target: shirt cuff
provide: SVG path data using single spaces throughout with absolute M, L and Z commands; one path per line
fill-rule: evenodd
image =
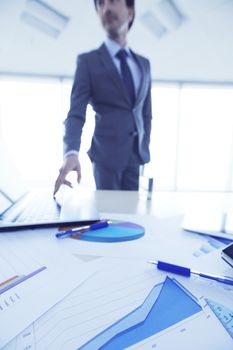
M 64 158 L 65 158 L 71 155 L 77 155 L 78 157 L 79 153 L 79 152 L 75 150 L 71 150 L 69 151 L 64 154 Z

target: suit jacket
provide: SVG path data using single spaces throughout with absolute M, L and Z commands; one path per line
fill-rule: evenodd
M 90 149 L 88 152 L 89 157 L 94 161 L 99 162 L 113 169 L 123 168 L 128 162 L 133 150 L 135 135 L 137 135 L 139 158 L 139 163 L 143 164 L 150 161 L 149 147 L 152 115 L 151 110 L 151 86 L 150 65 L 147 59 L 132 52 L 140 68 L 142 77 L 140 87 L 133 107 L 123 82 L 104 43 L 99 49 L 79 55 L 77 61 L 77 67 L 72 89 L 70 110 L 65 121 L 64 152 L 66 153 L 71 150 L 79 150 L 81 139 L 82 129 L 85 122 L 86 108 L 88 103 L 91 103 L 95 112 L 95 128 Z

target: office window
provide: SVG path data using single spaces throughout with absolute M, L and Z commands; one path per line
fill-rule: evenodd
M 61 162 L 62 146 L 60 140 L 62 132 L 61 116 L 61 88 L 57 81 L 46 81 L 40 80 L 36 81 L 28 80 L 14 80 L 10 79 L 6 80 L 2 79 L 0 82 L 0 99 L 1 121 L 2 126 L 1 135 L 3 142 L 25 180 L 31 184 L 53 182 Z
M 0 82 L 0 115 L 1 137 L 7 150 L 14 160 L 17 167 L 26 181 L 31 185 L 42 184 L 53 184 L 63 160 L 63 147 L 62 143 L 63 131 L 63 120 L 66 118 L 70 103 L 70 94 L 72 85 L 72 81 L 49 80 L 15 79 L 2 79 Z M 90 106 L 88 106 L 87 113 L 87 120 L 83 132 L 80 159 L 82 163 L 82 182 L 94 187 L 94 182 L 91 164 L 86 152 L 90 146 L 91 138 L 94 126 L 94 114 Z M 72 181 L 76 181 L 76 176 L 72 173 L 70 177 Z
M 215 87 L 205 86 L 201 87 L 184 86 L 181 90 L 179 137 L 177 164 L 177 190 L 212 191 L 210 190 L 221 191 L 230 190 L 230 185 L 232 174 L 233 130 L 233 89 L 221 87 Z
M 151 164 L 149 165 L 151 174 L 155 180 L 155 187 L 160 190 L 175 190 L 176 186 L 176 165 L 178 136 L 179 112 L 179 85 L 154 84 L 152 91 L 152 106 L 153 113 L 152 126 L 150 150 L 151 150 Z

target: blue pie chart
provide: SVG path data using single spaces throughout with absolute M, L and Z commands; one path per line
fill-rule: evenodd
M 106 242 L 104 243 L 119 242 L 133 240 L 140 238 L 146 233 L 144 227 L 137 224 L 131 222 L 119 221 L 114 220 L 110 222 L 109 226 L 100 229 L 89 231 L 79 234 L 70 236 L 72 239 L 76 239 L 80 240 L 96 242 Z

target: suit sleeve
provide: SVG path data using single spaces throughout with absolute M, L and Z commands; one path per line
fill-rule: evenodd
M 151 92 L 151 78 L 150 65 L 148 62 L 148 72 L 150 80 L 150 83 L 146 95 L 143 107 L 143 112 L 144 128 L 146 139 L 149 146 L 150 140 L 151 129 L 152 111 Z
M 77 66 L 75 74 L 74 81 L 71 93 L 70 108 L 69 112 L 66 119 L 64 123 L 65 129 L 63 141 L 64 141 L 64 154 L 72 150 L 79 151 L 81 142 L 82 129 L 86 119 L 86 111 L 87 105 L 90 99 L 91 94 L 90 83 L 90 77 L 87 62 L 85 54 L 78 56 L 77 62 Z

